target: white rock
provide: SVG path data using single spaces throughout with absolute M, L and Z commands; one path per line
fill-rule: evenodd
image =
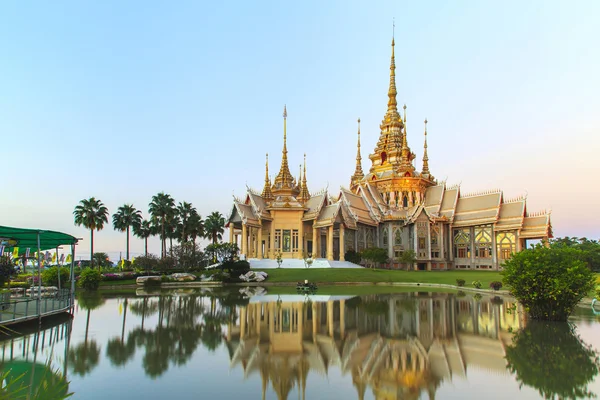
M 162 282 L 161 276 L 141 276 L 143 277 L 138 277 L 136 280 L 136 284 L 144 284 L 144 282 L 149 281 L 153 281 Z

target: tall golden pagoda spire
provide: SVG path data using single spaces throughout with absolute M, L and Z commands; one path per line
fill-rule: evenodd
M 269 178 L 268 163 L 268 152 L 266 155 L 266 164 L 265 181 L 263 190 L 261 196 L 266 200 L 271 200 L 273 199 L 273 195 L 271 189 L 271 183 Z
M 356 164 L 355 171 L 351 178 L 351 189 L 355 188 L 358 183 L 364 178 L 364 174 L 362 168 L 361 146 L 360 139 L 360 118 L 357 120 L 358 124 L 358 134 L 357 149 Z
M 428 162 L 429 158 L 428 159 L 427 146 L 427 119 L 425 119 L 424 122 L 425 127 L 424 130 L 424 147 L 423 164 L 423 168 L 422 173 L 425 174 L 429 175 L 430 174 Z
M 405 103 L 403 107 L 404 113 L 404 119 L 403 117 L 404 123 L 404 133 L 402 136 L 402 158 L 404 162 L 407 162 L 409 157 L 409 150 L 407 142 L 407 134 L 406 115 L 406 111 L 407 107 Z
M 301 202 L 305 202 L 309 200 L 310 198 L 310 194 L 307 186 L 306 169 L 306 154 L 304 154 L 304 170 L 302 176 L 301 190 L 299 195 L 299 199 Z
M 286 126 L 287 112 L 285 104 L 283 113 L 284 123 L 283 150 L 282 151 L 282 161 L 280 170 L 274 181 L 274 189 L 292 189 L 294 184 L 294 179 L 290 172 L 288 164 L 287 151 L 286 141 L 287 139 Z
M 398 115 L 397 104 L 397 100 L 396 98 L 397 94 L 395 78 L 395 54 L 394 50 L 395 46 L 394 33 L 393 31 L 392 45 L 391 43 L 392 49 L 390 68 L 390 80 L 388 92 L 388 109 L 387 114 L 391 115 L 393 114 Z M 395 22 L 393 26 L 395 29 Z

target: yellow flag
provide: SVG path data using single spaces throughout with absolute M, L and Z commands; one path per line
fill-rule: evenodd
M 121 302 L 119 305 L 119 314 L 120 316 L 123 312 L 123 305 Z
M 57 258 L 57 253 L 54 253 L 52 257 L 52 261 L 50 262 L 55 263 Z
M 72 258 L 71 254 L 68 254 L 66 258 L 66 263 L 70 263 L 72 262 Z
M 135 260 L 135 257 L 132 257 L 131 263 L 134 264 Z
M 13 255 L 12 253 L 13 258 L 18 258 L 19 256 L 19 247 L 14 247 L 13 250 Z

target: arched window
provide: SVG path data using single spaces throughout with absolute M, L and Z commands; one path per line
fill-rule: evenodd
M 386 228 L 385 227 L 382 231 L 382 242 L 384 247 L 387 247 L 389 243 L 388 238 L 388 229 Z
M 381 155 L 381 164 L 384 164 L 385 163 L 387 159 L 387 155 L 386 152 L 382 152 Z
M 405 194 L 404 193 L 403 200 L 403 207 L 408 207 L 408 196 Z
M 394 245 L 398 246 L 403 244 L 402 243 L 401 229 L 397 229 L 395 232 L 394 237 Z

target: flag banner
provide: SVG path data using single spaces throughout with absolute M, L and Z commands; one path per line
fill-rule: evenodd
M 28 259 L 26 257 L 23 261 L 23 265 L 25 269 L 26 268 L 28 263 Z
M 81 261 L 78 262 L 78 267 L 81 267 Z
M 72 261 L 72 257 L 71 254 L 68 254 L 66 258 L 66 262 L 69 263 L 73 262 Z
M 63 254 L 61 254 L 60 261 L 61 265 L 63 262 L 64 264 L 65 258 L 64 252 Z
M 27 248 L 26 250 L 25 257 L 28 258 L 30 257 L 30 248 Z
M 0 256 L 2 256 L 4 252 L 4 247 L 5 247 L 4 245 L 0 245 Z
M 57 253 L 53 253 L 52 256 L 51 262 L 54 263 L 56 262 L 57 258 Z
M 14 259 L 18 258 L 19 252 L 19 247 L 15 247 L 14 246 L 13 251 L 12 255 Z
M 135 257 L 132 257 L 131 264 L 134 264 L 135 260 Z
M 52 258 L 52 257 L 49 251 L 46 251 L 45 256 L 45 258 L 46 262 L 50 262 Z

